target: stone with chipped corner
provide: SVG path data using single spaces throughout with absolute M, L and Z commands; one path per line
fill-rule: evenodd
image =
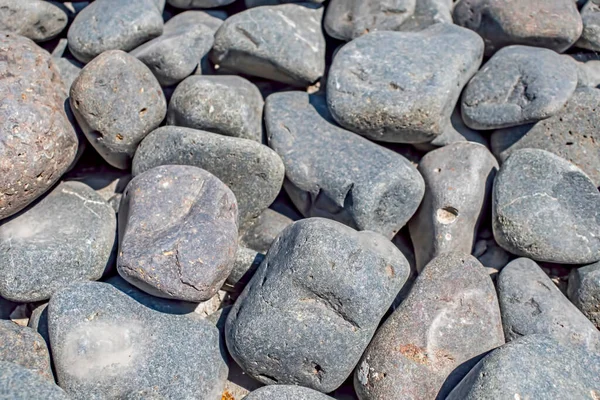
M 245 400 L 332 400 L 333 398 L 311 389 L 299 386 L 291 385 L 270 385 L 258 389 L 252 392 L 242 399 Z
M 600 330 L 600 262 L 571 270 L 568 280 L 568 289 L 567 293 L 569 298 L 576 307 Z
M 0 361 L 14 363 L 33 371 L 39 374 L 50 381 L 54 382 L 53 376 L 50 364 L 50 355 L 45 342 L 41 335 L 32 329 L 28 327 L 19 326 L 11 321 L 0 320 Z
M 27 37 L 35 41 L 46 41 L 52 39 L 60 34 L 66 28 L 68 21 L 67 14 L 58 6 L 49 1 L 33 0 L 22 0 L 18 1 L 10 0 L 0 0 L 0 31 L 10 32 Z
M 56 400 L 67 400 L 71 399 L 60 387 L 46 378 L 41 376 L 36 372 L 11 362 L 0 361 L 0 394 L 4 399 L 11 400 L 29 400 L 33 399 Z

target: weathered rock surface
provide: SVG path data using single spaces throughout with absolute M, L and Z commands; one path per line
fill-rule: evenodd
M 594 51 L 600 51 L 600 4 L 595 0 L 588 0 L 580 11 L 583 24 L 583 30 L 581 36 L 575 45 L 578 47 Z
M 0 361 L 14 363 L 33 371 L 48 379 L 49 381 L 54 382 L 52 371 L 50 365 L 50 355 L 44 339 L 31 328 L 19 326 L 11 321 L 0 320 Z
M 271 209 L 266 209 L 250 224 L 246 226 L 240 237 L 240 243 L 262 254 L 266 254 L 268 250 L 278 235 L 288 226 L 294 221 L 290 218 L 278 212 Z
M 575 269 L 570 273 L 568 280 L 568 297 L 579 310 L 600 330 L 600 262 L 586 266 Z
M 305 387 L 290 385 L 271 385 L 255 390 L 242 399 L 245 400 L 331 400 L 332 398 L 317 391 Z
M 68 22 L 67 14 L 58 6 L 49 1 L 31 0 L 22 0 L 18 1 L 10 0 L 0 0 L 0 31 L 10 32 L 27 37 L 35 41 L 44 41 L 49 40 L 59 35 L 65 28 Z
M 27 400 L 34 399 L 57 400 L 69 400 L 70 398 L 61 388 L 35 372 L 30 370 L 15 363 L 0 361 L 0 395 L 7 400 Z

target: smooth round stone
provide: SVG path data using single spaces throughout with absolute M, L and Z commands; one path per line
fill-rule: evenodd
M 236 0 L 167 0 L 168 4 L 174 7 L 184 9 L 207 8 L 211 8 L 224 6 L 232 3 Z
M 39 47 L 30 39 L 10 33 L 2 33 L 0 37 L 0 48 L 3 55 L 2 70 L 0 77 L 0 140 L 3 144 L 0 149 L 0 219 L 8 217 L 21 210 L 53 186 L 67 170 L 75 159 L 78 147 L 78 138 L 65 112 L 64 101 L 67 96 L 66 91 L 49 53 Z
M 544 150 L 532 149 L 522 149 L 514 152 L 501 167 L 494 184 L 493 197 L 493 226 L 494 236 L 499 245 L 511 253 L 538 261 L 569 264 L 581 264 L 592 263 L 600 260 L 600 194 L 595 185 L 584 172 L 566 160 Z
M 374 140 L 401 143 L 412 143 L 429 142 L 442 134 L 450 125 L 450 118 L 464 86 L 480 66 L 483 53 L 483 43 L 480 37 L 469 30 L 448 24 L 438 24 L 419 32 L 378 32 L 367 34 L 343 46 L 335 57 L 329 73 L 327 85 L 327 99 L 329 108 L 336 121 L 345 128 Z
M 226 185 L 209 172 L 196 167 L 179 165 L 166 165 L 151 169 L 135 177 L 128 185 L 123 195 L 119 215 L 119 232 L 120 242 L 117 268 L 120 275 L 127 281 L 150 294 L 160 297 L 196 302 L 208 300 L 215 295 L 233 268 L 238 241 L 237 216 L 237 203 L 234 195 Z
M 470 255 L 461 253 L 447 253 L 432 260 L 417 278 L 408 296 L 380 328 L 357 366 L 354 383 L 359 398 L 363 400 L 378 399 L 427 399 L 444 398 L 449 391 L 486 352 L 504 344 L 500 312 L 494 286 L 486 271 L 480 263 Z
M 415 248 L 417 268 L 420 272 L 433 258 L 444 253 L 455 251 L 471 254 L 479 223 L 483 218 L 491 192 L 494 178 L 499 167 L 496 160 L 486 147 L 475 143 L 463 142 L 451 144 L 426 154 L 419 164 L 419 170 L 425 181 L 425 195 L 418 211 L 409 224 L 410 235 Z
M 150 70 L 139 59 L 119 50 L 111 50 L 103 53 L 85 66 L 71 87 L 70 104 L 79 124 L 91 144 L 108 163 L 117 168 L 124 169 L 129 168 L 137 146 L 148 133 L 158 127 L 166 115 L 166 101 L 160 85 Z
M 595 186 L 600 187 L 600 134 L 597 128 L 600 124 L 600 116 L 597 111 L 600 107 L 600 90 L 589 88 L 579 88 L 563 108 L 554 116 L 538 122 L 533 125 L 528 125 L 495 131 L 491 137 L 491 143 L 492 151 L 501 162 L 505 161 L 511 154 L 520 149 L 533 148 L 549 151 L 569 161 L 584 171 L 594 182 Z
M 562 345 L 551 337 L 540 335 L 530 335 L 509 343 L 494 351 L 477 364 L 452 392 L 446 400 L 551 399 L 593 399 L 600 396 L 600 356 L 577 347 Z
M 15 34 L 21 35 L 36 41 L 44 41 L 49 40 L 59 35 L 66 28 L 68 21 L 67 14 L 58 6 L 48 1 L 32 0 L 0 0 L 0 31 L 11 32 Z
M 322 3 L 326 0 L 244 0 L 244 5 L 245 3 L 246 8 L 250 8 L 260 6 L 267 6 L 283 4 L 290 3 Z
M 258 217 L 241 232 L 240 243 L 262 254 L 266 254 L 268 250 L 278 235 L 288 226 L 293 223 L 292 219 L 272 209 L 265 209 Z
M 600 262 L 586 266 L 575 269 L 570 273 L 568 280 L 568 297 L 579 310 L 600 330 Z
M 327 393 L 339 387 L 351 373 L 385 313 L 408 277 L 410 267 L 402 254 L 389 240 L 373 232 L 358 232 L 337 222 L 320 218 L 310 218 L 296 222 L 284 230 L 271 247 L 265 259 L 234 305 L 226 322 L 226 339 L 229 352 L 239 365 L 252 377 L 265 384 L 296 384 Z
M 526 335 L 541 334 L 552 336 L 560 341 L 584 346 L 590 350 L 600 354 L 600 333 L 596 328 L 562 293 L 540 267 L 532 260 L 525 258 L 520 258 L 511 262 L 501 271 L 497 280 L 497 289 L 506 340 L 510 341 Z
M 323 76 L 325 69 L 325 40 L 321 26 L 323 7 L 308 7 L 295 4 L 283 4 L 283 5 L 252 8 L 229 17 L 217 32 L 211 58 L 214 63 L 229 71 L 273 80 L 296 86 L 309 86 Z
M 171 126 L 164 126 L 150 133 L 139 146 L 133 162 L 133 174 L 137 175 L 160 165 L 189 165 L 199 167 L 213 174 L 227 185 L 235 195 L 238 203 L 240 226 L 255 218 L 273 202 L 281 189 L 284 177 L 284 166 L 279 156 L 268 147 L 251 140 L 224 136 L 194 129 Z
M 11 321 L 0 320 L 0 361 L 14 363 L 33 371 L 39 374 L 50 381 L 54 382 L 50 361 L 50 355 L 44 339 L 35 331 L 28 327 L 20 326 Z
M 70 27 L 67 36 L 71 53 L 82 62 L 87 63 L 100 54 L 109 50 L 117 50 L 130 51 L 147 41 L 161 35 L 163 31 L 162 11 L 153 0 L 96 0 L 78 13 Z
M 162 35 L 132 50 L 130 54 L 136 57 L 149 67 L 162 86 L 174 85 L 194 73 L 201 60 L 211 49 L 213 45 L 215 32 L 223 21 L 203 11 L 187 11 L 172 17 L 164 26 L 164 30 Z
M 600 4 L 595 0 L 588 0 L 581 10 L 580 12 L 583 23 L 583 30 L 581 36 L 575 45 L 578 47 L 594 51 L 600 51 Z
M 317 391 L 305 387 L 290 385 L 273 385 L 260 388 L 252 392 L 241 400 L 331 400 L 332 398 Z
M 146 399 L 186 399 L 191 398 L 216 399 L 220 396 L 228 370 L 220 351 L 218 330 L 208 321 L 152 310 L 107 283 L 92 282 L 72 285 L 53 296 L 48 307 L 48 316 L 53 357 L 59 384 L 74 399 L 107 398 Z
M 416 0 L 396 0 L 389 2 L 383 2 L 379 0 L 331 0 L 328 5 L 324 23 L 324 28 L 329 35 L 335 38 L 348 41 L 370 32 L 379 31 L 397 31 L 406 20 L 412 16 L 415 11 Z
M 178 85 L 170 100 L 167 115 L 167 124 L 203 130 L 227 136 L 244 138 L 254 140 L 260 143 L 262 139 L 262 119 L 264 102 L 261 94 L 257 87 L 246 79 L 236 76 L 191 76 Z
M 547 48 L 559 52 L 563 52 L 573 45 L 581 35 L 583 27 L 581 18 L 574 0 L 529 0 L 525 2 L 520 0 L 460 0 L 454 8 L 453 15 L 455 24 L 471 29 L 481 35 L 485 42 L 485 54 L 489 56 L 503 47 L 515 44 Z
M 423 179 L 411 163 L 399 154 L 371 142 L 339 127 L 333 122 L 322 96 L 311 96 L 302 92 L 285 92 L 271 95 L 266 99 L 265 118 L 269 144 L 283 159 L 286 171 L 285 189 L 300 212 L 306 217 L 323 217 L 336 220 L 358 230 L 372 230 L 391 238 L 401 229 L 415 212 L 423 196 L 424 190 Z
M 0 262 L 0 295 L 13 301 L 30 302 L 46 300 L 57 290 L 73 282 L 96 280 L 101 277 L 106 267 L 115 241 L 116 227 L 116 219 L 113 209 L 92 189 L 84 184 L 76 182 L 64 182 L 57 186 L 39 202 L 24 212 L 0 225 L 0 252 L 4 255 Z
M 469 82 L 462 96 L 462 115 L 466 124 L 473 129 L 496 129 L 536 122 L 559 113 L 576 89 L 578 80 L 576 64 L 570 59 L 548 49 L 523 46 L 509 46 L 498 51 Z
M 56 400 L 69 400 L 70 398 L 65 391 L 46 378 L 41 376 L 36 372 L 11 362 L 0 361 L 0 394 L 4 400 L 29 400 L 33 399 Z

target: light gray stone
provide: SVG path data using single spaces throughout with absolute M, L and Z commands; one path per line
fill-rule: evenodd
M 568 279 L 568 297 L 579 310 L 595 325 L 597 329 L 600 329 L 600 262 L 572 270 Z
M 583 30 L 581 36 L 575 45 L 578 47 L 594 51 L 600 51 L 600 2 L 597 0 L 588 0 L 580 11 L 583 24 Z
M 256 390 L 252 392 L 247 396 L 242 399 L 244 400 L 331 400 L 332 398 L 317 391 L 305 387 L 289 385 L 271 385 Z
M 61 8 L 49 1 L 33 0 L 0 0 L 0 31 L 10 32 L 27 37 L 36 41 L 46 41 L 52 39 L 60 34 L 65 28 L 68 22 L 68 18 L 66 13 Z

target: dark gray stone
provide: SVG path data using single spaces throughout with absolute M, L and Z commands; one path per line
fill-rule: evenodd
M 221 67 L 234 72 L 261 77 L 297 86 L 307 86 L 313 84 L 325 73 L 325 40 L 321 26 L 323 7 L 307 7 L 296 4 L 283 4 L 283 5 L 252 8 L 234 15 L 226 20 L 217 32 L 211 58 L 213 62 Z
M 4 298 L 0 296 L 0 320 L 9 320 L 10 316 L 17 307 L 18 307 L 18 303 L 13 302 Z
M 289 385 L 273 385 L 260 388 L 252 392 L 241 400 L 332 400 L 333 398 L 311 389 L 299 386 Z
M 494 236 L 499 245 L 511 253 L 538 261 L 568 264 L 581 264 L 592 263 L 600 260 L 600 194 L 595 185 L 584 172 L 566 160 L 544 150 L 532 149 L 522 149 L 514 152 L 502 166 L 495 181 L 493 193 L 493 226 Z
M 7 400 L 29 400 L 33 399 L 56 400 L 69 400 L 70 398 L 61 388 L 35 372 L 16 364 L 9 362 L 0 361 L 0 398 Z
M 36 332 L 43 338 L 48 349 L 50 350 L 50 343 L 48 327 L 47 309 L 48 303 L 43 303 L 32 310 L 27 326 L 32 329 Z
M 574 44 L 581 35 L 583 27 L 581 18 L 574 0 L 529 0 L 525 2 L 518 0 L 461 0 L 456 5 L 453 12 L 454 22 L 458 25 L 471 29 L 481 35 L 485 42 L 485 55 L 491 55 L 498 50 L 503 47 L 515 44 L 548 48 L 559 52 L 563 52 Z
M 245 3 L 246 8 L 250 8 L 259 6 L 276 5 L 288 3 L 322 3 L 326 0 L 244 0 L 244 5 Z
M 541 268 L 532 260 L 525 258 L 520 258 L 511 262 L 501 271 L 497 280 L 497 289 L 506 340 L 510 341 L 526 335 L 541 334 L 552 336 L 560 341 L 584 346 L 593 352 L 600 353 L 600 333 L 596 328 L 561 292 Z
M 82 62 L 87 63 L 100 54 L 109 50 L 118 50 L 129 51 L 134 49 L 143 43 L 162 34 L 164 22 L 161 15 L 162 11 L 153 0 L 95 0 L 88 6 L 78 13 L 70 27 L 67 36 L 71 53 Z
M 162 35 L 132 50 L 130 54 L 136 57 L 146 64 L 154 74 L 161 85 L 166 86 L 172 85 L 177 83 L 194 73 L 201 60 L 211 49 L 213 45 L 215 32 L 222 23 L 220 19 L 201 11 L 188 11 L 172 17 L 165 25 Z
M 462 95 L 462 116 L 466 124 L 473 129 L 498 129 L 535 122 L 555 115 L 560 112 L 577 87 L 578 77 L 576 64 L 570 58 L 562 56 L 551 50 L 524 46 L 509 46 L 498 51 L 494 55 L 470 81 Z
M 475 143 L 464 142 L 451 144 L 426 154 L 421 161 L 418 168 L 425 181 L 425 194 L 419 209 L 409 224 L 410 235 L 414 246 L 418 272 L 422 270 L 433 258 L 444 253 L 453 252 L 471 253 L 480 221 L 484 217 L 498 165 L 496 160 L 486 147 Z
M 531 335 L 511 342 L 494 351 L 477 364 L 452 392 L 446 400 L 504 400 L 527 399 L 594 399 L 600 397 L 600 356 L 576 347 L 561 345 L 552 338 L 541 335 Z
M 409 267 L 404 257 L 394 245 L 382 236 L 373 232 L 358 232 L 337 222 L 320 218 L 310 218 L 296 222 L 284 230 L 272 246 L 262 264 L 231 310 L 226 325 L 227 346 L 231 355 L 246 372 L 259 381 L 268 384 L 297 384 L 328 393 L 339 387 L 350 374 L 375 331 L 381 319 L 408 277 Z
M 54 295 L 48 307 L 48 315 L 53 357 L 59 383 L 73 399 L 108 398 L 143 399 L 179 399 L 196 398 L 216 400 L 220 398 L 227 374 L 227 367 L 220 350 L 218 330 L 208 321 L 155 311 L 142 305 L 109 284 L 97 282 L 71 285 Z
M 328 34 L 335 38 L 343 40 L 351 40 L 367 33 L 378 31 L 395 31 L 400 30 L 401 25 L 414 14 L 417 1 L 413 0 L 396 0 L 387 2 L 383 2 L 379 0 L 331 0 L 328 5 L 324 23 L 324 27 Z
M 191 76 L 179 84 L 173 94 L 169 103 L 167 118 L 167 124 L 203 130 L 228 136 L 244 138 L 254 140 L 260 143 L 262 139 L 262 119 L 264 102 L 261 94 L 257 87 L 245 79 L 237 76 Z
M 32 40 L 10 33 L 1 33 L 0 38 L 0 49 L 2 49 L 2 71 L 0 75 L 0 97 L 2 101 L 0 108 L 0 140 L 3 144 L 0 149 L 0 219 L 8 217 L 21 210 L 53 186 L 67 170 L 75 159 L 78 147 L 78 138 L 65 112 L 64 100 L 67 96 L 66 91 L 49 53 L 40 48 Z
M 359 363 L 355 375 L 355 388 L 360 399 L 428 399 L 443 398 L 482 355 L 504 343 L 499 306 L 493 283 L 482 265 L 470 255 L 461 253 L 447 253 L 432 260 L 418 277 L 408 296 L 380 328 Z
M 43 337 L 31 328 L 20 326 L 11 321 L 0 320 L 0 361 L 14 363 L 33 371 L 54 383 L 54 380 L 50 364 L 50 355 Z
M 514 152 L 520 149 L 535 148 L 551 152 L 569 161 L 583 170 L 594 182 L 595 186 L 600 187 L 600 134 L 597 128 L 600 124 L 600 114 L 596 111 L 600 109 L 600 90 L 588 88 L 579 88 L 563 108 L 557 115 L 530 125 L 499 130 L 493 133 L 491 137 L 492 151 L 502 163 Z
M 266 209 L 250 224 L 246 225 L 240 237 L 240 243 L 262 254 L 266 254 L 271 245 L 278 235 L 288 226 L 294 221 L 282 214 L 271 209 Z
M 419 32 L 377 32 L 365 35 L 347 44 L 341 48 L 335 57 L 328 76 L 327 97 L 329 108 L 335 119 L 344 127 L 369 138 L 387 142 L 412 143 L 429 142 L 442 134 L 450 125 L 450 119 L 463 87 L 478 69 L 483 56 L 483 43 L 480 37 L 469 30 L 449 24 L 437 24 Z
M 0 295 L 14 301 L 29 302 L 46 300 L 57 290 L 72 282 L 96 280 L 101 277 L 106 267 L 115 241 L 116 221 L 113 209 L 92 189 L 84 184 L 76 182 L 64 182 L 59 185 L 40 201 L 24 212 L 0 225 L 0 253 L 4 255 L 0 262 Z
M 174 7 L 184 9 L 205 8 L 209 8 L 218 7 L 230 4 L 236 0 L 167 0 L 168 4 Z
M 273 202 L 281 188 L 284 176 L 284 166 L 279 156 L 268 147 L 247 139 L 235 138 L 187 128 L 164 126 L 149 134 L 140 145 L 133 162 L 133 174 L 137 175 L 157 166 L 171 164 L 196 166 L 210 172 L 226 184 L 235 194 L 239 208 L 239 221 L 241 225 L 255 218 Z
M 588 0 L 581 10 L 580 12 L 583 23 L 583 30 L 581 36 L 575 45 L 578 47 L 594 51 L 600 51 L 600 2 L 597 0 Z
M 568 280 L 568 297 L 579 310 L 595 325 L 597 329 L 600 329 L 600 262 L 576 269 L 570 273 Z
M 0 0 L 0 31 L 10 32 L 27 37 L 36 41 L 44 41 L 49 40 L 59 35 L 66 28 L 68 21 L 67 14 L 58 6 L 48 1 L 34 0 Z
M 313 96 L 300 92 L 287 92 L 270 95 L 266 102 L 265 115 L 269 144 L 283 159 L 286 169 L 285 189 L 296 206 L 305 217 L 323 217 L 334 219 L 358 230 L 372 230 L 391 238 L 401 229 L 415 212 L 423 196 L 424 190 L 423 179 L 410 162 L 398 154 L 339 127 L 333 123 L 322 96 Z
M 226 281 L 223 288 L 225 290 L 236 293 L 240 293 L 253 276 L 265 257 L 264 254 L 243 246 L 237 248 L 236 257 L 233 268 Z
M 129 168 L 137 146 L 144 137 L 161 123 L 166 114 L 166 100 L 158 82 L 150 70 L 140 61 L 134 57 L 119 50 L 112 50 L 103 53 L 85 66 L 72 85 L 70 95 L 70 104 L 79 124 L 92 145 L 105 160 L 114 167 L 125 169 Z
M 120 242 L 117 268 L 121 276 L 129 282 L 150 294 L 161 297 L 196 302 L 205 301 L 215 295 L 233 268 L 238 241 L 237 218 L 237 203 L 234 195 L 224 183 L 206 171 L 192 166 L 168 165 L 154 168 L 136 176 L 129 184 L 124 193 L 119 212 L 119 232 Z

